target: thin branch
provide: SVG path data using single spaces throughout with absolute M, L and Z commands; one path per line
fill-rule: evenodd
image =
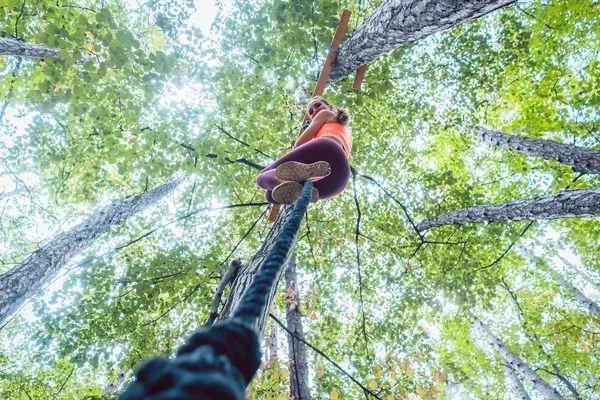
M 361 270 L 359 241 L 361 216 L 362 216 L 358 199 L 356 189 L 356 171 L 352 170 L 353 183 L 354 199 L 358 214 L 355 232 L 355 236 L 356 258 L 358 274 L 359 286 L 359 290 L 360 306 L 362 317 L 362 329 L 366 346 L 368 350 L 368 336 L 366 330 L 366 319 L 364 310 L 363 291 L 362 275 Z
M 554 30 L 556 28 L 543 21 L 540 20 L 536 17 L 527 11 L 523 9 L 522 9 L 518 4 L 514 6 L 523 13 L 533 19 L 541 23 L 550 29 Z
M 215 124 L 215 125 L 221 132 L 225 134 L 233 140 L 249 148 L 252 148 L 249 144 L 235 137 L 225 130 L 224 128 L 217 124 Z M 253 148 L 254 151 L 268 158 L 272 159 L 273 157 L 256 148 Z
M 527 225 L 524 230 L 520 233 L 517 239 L 513 241 L 507 249 L 496 259 L 491 263 L 483 267 L 476 269 L 476 271 L 481 271 L 479 270 L 487 269 L 495 265 L 501 261 L 510 251 L 515 245 L 518 241 L 528 230 L 536 221 L 535 220 L 531 220 Z
M 115 248 L 112 252 L 118 251 L 126 247 L 128 247 L 141 240 L 149 236 L 157 231 L 175 223 L 188 218 L 199 213 L 206 211 L 212 211 L 235 208 L 244 207 L 260 206 L 269 205 L 269 203 L 265 202 L 257 203 L 238 204 L 219 207 L 211 208 L 204 208 L 196 210 L 183 216 L 171 221 L 161 225 L 148 232 L 134 240 L 127 243 L 128 244 L 121 245 Z
M 173 306 L 168 309 L 163 313 L 156 318 L 147 322 L 143 323 L 140 327 L 144 327 L 153 323 L 154 323 L 168 314 L 175 308 L 180 304 L 186 301 L 190 297 L 200 288 L 200 284 L 196 286 L 195 286 L 193 290 L 188 293 L 184 298 L 176 302 Z
M 350 168 L 354 174 L 358 175 L 374 184 L 378 187 L 389 197 L 397 204 L 400 206 L 403 212 L 411 225 L 421 240 L 423 240 L 422 234 L 417 230 L 416 225 L 413 220 L 410 216 L 406 207 L 394 196 L 381 186 L 381 184 L 371 177 L 357 172 L 354 168 Z
M 97 10 L 91 8 L 79 6 L 73 5 L 61 5 L 61 7 L 70 8 L 74 8 L 86 11 L 90 11 L 96 13 L 97 13 Z
M 235 246 L 228 255 L 226 259 L 220 264 L 221 266 L 225 264 L 234 253 L 237 249 L 239 246 L 254 229 L 255 227 L 258 223 L 263 217 L 269 209 L 268 206 L 252 225 L 244 235 L 237 243 Z
M 9 103 L 9 98 L 13 90 L 13 85 L 17 78 L 17 71 L 21 66 L 23 59 L 24 58 L 18 57 L 18 59 L 14 69 L 13 68 L 12 75 L 13 77 L 10 83 L 5 102 L 4 103 L 1 110 L 0 111 L 0 120 L 1 122 L 4 117 L 5 113 Z
M 194 179 L 193 185 L 191 190 L 190 199 L 188 203 L 187 212 L 188 213 L 189 213 L 193 202 L 193 198 L 196 187 L 197 181 L 197 176 L 195 176 Z M 182 236 L 181 240 L 182 239 L 183 240 L 185 236 L 185 232 L 187 227 L 187 219 L 185 219 L 184 222 Z M 198 159 L 197 155 L 194 160 L 194 168 L 196 168 Z
M 278 325 L 297 340 L 303 343 L 323 357 L 330 363 L 340 371 L 361 388 L 364 392 L 369 394 L 377 399 L 382 400 L 379 396 L 364 386 L 359 381 L 346 371 L 322 351 L 299 337 L 293 332 L 290 330 L 276 317 L 273 314 L 269 313 L 269 317 L 271 317 Z
M 74 363 L 69 374 L 62 384 L 58 391 L 57 392 L 54 397 L 57 398 L 71 377 L 75 367 Z

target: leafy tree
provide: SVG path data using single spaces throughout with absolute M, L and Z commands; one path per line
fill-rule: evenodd
M 128 372 L 152 355 L 171 355 L 191 331 L 208 320 L 219 284 L 236 256 L 246 261 L 230 287 L 224 290 L 223 301 L 230 305 L 252 273 L 243 270 L 272 233 L 261 191 L 254 183 L 258 170 L 288 150 L 303 118 L 305 103 L 344 5 L 352 11 L 349 35 L 384 2 L 261 0 L 222 4 L 210 39 L 202 37 L 190 21 L 191 3 L 152 1 L 138 5 L 109 2 L 0 2 L 0 18 L 6 37 L 65 51 L 42 61 L 4 56 L 0 59 L 2 115 L 1 158 L 4 175 L 0 184 L 21 191 L 0 200 L 3 274 L 103 205 L 159 187 L 177 170 L 185 170 L 192 178 L 151 210 L 122 223 L 65 266 L 54 283 L 1 330 L 0 398 L 100 398 L 119 372 Z M 502 356 L 491 349 L 468 321 L 473 314 L 563 398 L 595 398 L 598 392 L 598 319 L 581 306 L 576 295 L 551 277 L 555 269 L 597 305 L 600 261 L 595 245 L 600 239 L 597 217 L 443 226 L 419 233 L 416 223 L 432 216 L 481 205 L 533 198 L 570 189 L 595 191 L 600 185 L 597 175 L 573 171 L 571 166 L 491 148 L 475 138 L 463 126 L 488 126 L 506 132 L 525 132 L 529 137 L 598 150 L 598 6 L 595 1 L 555 0 L 516 3 L 421 39 L 371 61 L 361 91 L 351 90 L 352 74 L 329 84 L 324 96 L 350 111 L 354 145 L 350 161 L 356 173 L 343 195 L 310 206 L 295 249 L 306 342 L 323 353 L 307 348 L 312 398 L 495 398 L 516 393 L 508 381 Z M 289 397 L 289 367 L 281 356 L 276 364 L 266 364 L 251 387 L 250 398 Z M 283 284 L 275 293 L 274 314 L 282 315 L 286 302 Z M 517 370 L 517 377 L 532 398 L 542 394 Z M 567 257 L 584 275 L 558 261 L 558 256 Z M 517 246 L 524 245 L 537 255 L 534 263 Z M 93 51 L 96 60 L 79 65 L 75 62 Z M 287 341 L 277 340 L 281 354 Z M 231 305 L 218 309 L 225 316 Z M 265 318 L 268 333 L 273 322 Z

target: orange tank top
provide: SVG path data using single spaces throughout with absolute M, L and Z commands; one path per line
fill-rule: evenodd
M 352 138 L 349 131 L 346 126 L 338 123 L 325 123 L 313 138 L 320 138 L 326 136 L 333 136 L 338 139 L 342 142 L 344 148 L 349 156 L 352 148 Z

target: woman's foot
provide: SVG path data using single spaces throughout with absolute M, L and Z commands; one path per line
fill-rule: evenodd
M 294 204 L 298 201 L 302 194 L 303 189 L 303 185 L 297 182 L 290 181 L 292 182 L 285 182 L 281 184 L 274 188 L 271 194 L 273 199 L 279 203 L 284 204 Z M 317 189 L 313 188 L 312 193 L 311 202 L 313 203 L 317 202 L 319 198 L 319 194 Z
M 306 164 L 295 161 L 289 161 L 279 165 L 276 169 L 276 177 L 285 181 L 302 182 L 314 178 L 323 178 L 328 176 L 331 172 L 330 164 L 325 161 L 321 161 L 310 164 Z

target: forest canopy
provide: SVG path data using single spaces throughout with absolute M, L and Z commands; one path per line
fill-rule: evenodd
M 354 71 L 328 83 L 323 96 L 350 113 L 353 138 L 351 181 L 341 196 L 309 205 L 294 251 L 296 279 L 287 275 L 280 283 L 262 333 L 264 360 L 249 393 L 250 399 L 291 399 L 297 361 L 288 347 L 289 334 L 278 322 L 295 310 L 307 343 L 308 389 L 314 399 L 399 399 L 598 398 L 600 389 L 600 219 L 600 4 L 594 0 L 522 0 L 414 41 L 369 62 L 362 88 L 353 90 Z M 226 273 L 237 264 L 254 260 L 274 225 L 256 177 L 260 170 L 291 149 L 343 8 L 352 12 L 345 40 L 385 2 L 319 0 L 183 1 L 0 1 L 0 274 L 0 397 L 8 399 L 116 399 L 144 360 L 154 356 L 170 357 L 195 328 L 213 319 L 214 306 L 226 317 L 227 300 L 240 276 Z M 211 26 L 197 22 L 214 6 L 217 13 Z

